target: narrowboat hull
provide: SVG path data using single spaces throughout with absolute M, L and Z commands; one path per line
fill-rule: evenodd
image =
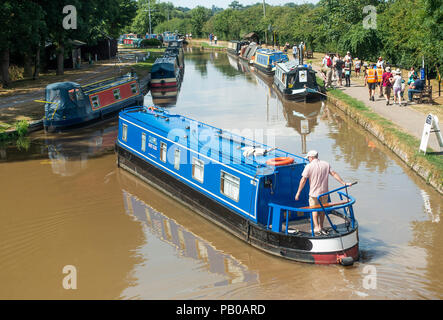
M 127 107 L 138 105 L 143 105 L 143 96 L 139 96 L 137 97 L 131 98 L 113 105 L 93 111 L 84 115 L 78 117 L 62 120 L 52 120 L 44 119 L 43 124 L 45 131 L 52 132 L 56 131 L 67 130 L 79 127 L 116 116 L 119 111 Z
M 270 254 L 291 260 L 302 262 L 320 264 L 338 264 L 341 258 L 345 257 L 352 258 L 354 262 L 359 259 L 358 240 L 358 225 L 347 233 L 342 231 L 338 237 L 308 237 L 274 232 L 263 225 L 255 223 L 239 215 L 227 207 L 192 188 L 122 146 L 117 141 L 116 145 L 117 161 L 118 166 L 126 170 L 167 194 L 230 233 L 249 244 Z
M 266 67 L 256 63 L 253 64 L 255 69 L 260 72 L 267 76 L 274 76 L 275 72 L 275 67 L 270 66 L 266 66 Z
M 234 50 L 229 48 L 226 50 L 227 54 L 228 54 L 233 57 L 238 58 L 239 58 L 239 56 L 238 52 L 237 52 Z
M 318 91 L 315 89 L 310 90 L 306 88 L 296 89 L 292 89 L 284 88 L 281 84 L 274 82 L 274 85 L 283 97 L 284 99 L 289 100 L 297 101 L 302 100 L 316 101 L 321 99 L 324 97 L 320 94 L 313 91 Z

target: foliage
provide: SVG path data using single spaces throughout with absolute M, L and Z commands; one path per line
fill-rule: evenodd
M 17 122 L 16 121 L 15 126 L 16 130 L 19 137 L 20 136 L 21 137 L 26 135 L 28 131 L 29 123 L 25 120 L 21 120 Z
M 157 39 L 145 39 L 141 41 L 140 45 L 142 48 L 150 46 L 157 46 L 162 45 L 162 41 L 161 41 Z

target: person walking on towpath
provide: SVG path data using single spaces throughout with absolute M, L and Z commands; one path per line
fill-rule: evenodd
M 393 75 L 392 75 L 390 67 L 386 67 L 386 71 L 383 73 L 382 77 L 383 95 L 385 96 L 386 100 L 386 105 L 389 105 L 391 90 L 393 79 Z
M 383 97 L 383 93 L 382 78 L 384 70 L 382 67 L 378 66 L 377 65 L 376 72 L 377 84 L 379 87 L 379 98 L 381 98 Z
M 369 94 L 369 100 L 371 101 L 375 101 L 375 98 L 374 98 L 377 80 L 377 76 L 375 66 L 377 65 L 373 64 L 372 66 L 367 69 L 366 74 L 366 83 L 368 84 Z
M 352 62 L 350 58 L 349 58 L 345 61 L 344 66 L 345 85 L 346 87 L 350 87 L 350 80 L 351 74 Z
M 296 44 L 294 42 L 293 48 L 292 48 L 294 60 L 297 61 L 298 59 L 298 48 Z
M 398 99 L 398 103 L 400 107 L 402 104 L 402 83 L 403 79 L 402 78 L 400 69 L 396 68 L 398 69 L 394 72 L 395 76 L 393 78 L 393 94 L 394 104 L 396 104 Z
M 335 75 L 339 86 L 342 86 L 342 77 L 344 62 L 339 54 L 337 53 L 333 60 L 333 65 L 335 68 L 336 73 Z
M 330 56 L 326 52 L 325 56 L 322 61 L 322 71 L 325 77 L 325 87 L 327 88 L 329 87 L 330 89 L 332 82 L 332 60 Z
M 328 162 L 318 159 L 318 151 L 312 150 L 307 153 L 307 156 L 309 163 L 305 167 L 302 173 L 302 177 L 300 181 L 298 190 L 294 200 L 299 201 L 300 194 L 309 178 L 310 189 L 309 192 L 309 206 L 319 205 L 318 196 L 329 191 L 328 182 L 329 175 L 333 176 L 341 184 L 350 186 L 353 183 L 345 183 L 339 175 L 333 170 Z M 312 216 L 314 227 L 314 231 L 315 235 L 326 235 L 327 231 L 323 229 L 325 216 L 324 212 L 312 212 Z M 328 195 L 325 195 L 320 198 L 321 203 L 324 204 L 328 202 Z

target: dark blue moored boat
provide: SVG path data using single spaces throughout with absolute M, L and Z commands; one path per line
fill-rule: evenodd
M 277 64 L 274 77 L 274 84 L 281 93 L 285 99 L 292 100 L 313 100 L 322 98 L 321 89 L 316 80 L 316 73 L 312 68 L 312 67 L 306 64 L 298 64 L 297 61 L 292 60 L 287 62 Z
M 180 86 L 183 74 L 182 70 L 179 65 L 177 56 L 172 56 L 166 55 L 156 59 L 152 67 L 151 72 L 151 80 L 150 85 L 152 94 L 156 91 L 176 91 Z
M 119 113 L 119 130 L 116 146 L 118 166 L 130 172 L 161 190 L 219 226 L 252 245 L 274 255 L 297 261 L 321 264 L 333 264 L 338 263 L 349 265 L 358 259 L 358 225 L 353 212 L 354 198 L 348 194 L 348 187 L 343 186 L 322 195 L 328 194 L 332 202 L 320 207 L 308 207 L 308 188 L 305 187 L 299 201 L 294 201 L 302 171 L 307 163 L 306 159 L 244 138 L 177 114 L 170 114 L 166 110 L 154 107 L 131 107 Z M 329 231 L 327 235 L 315 236 L 310 217 L 313 211 L 323 211 L 326 215 L 325 227 Z
M 271 49 L 258 49 L 255 53 L 255 58 L 253 62 L 254 67 L 259 71 L 269 76 L 273 76 L 275 72 L 276 66 L 277 63 L 286 62 L 288 61 L 288 56 L 284 52 Z
M 82 86 L 74 82 L 60 82 L 51 84 L 46 87 L 45 96 L 46 101 L 38 101 L 45 103 L 45 116 L 43 122 L 45 129 L 50 131 L 57 130 L 61 130 L 85 124 L 94 120 L 102 119 L 118 111 L 123 108 L 130 106 L 143 104 L 143 95 L 140 90 L 138 79 L 135 75 L 128 74 L 120 77 L 103 80 Z

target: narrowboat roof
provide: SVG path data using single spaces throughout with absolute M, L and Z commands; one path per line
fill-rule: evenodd
M 170 114 L 167 110 L 156 107 L 130 107 L 120 112 L 120 118 L 127 121 L 134 121 L 134 124 L 145 129 L 155 129 L 156 133 L 166 139 L 175 139 L 174 143 L 188 147 L 192 150 L 200 153 L 204 147 L 206 156 L 217 161 L 219 160 L 219 150 L 212 149 L 207 143 L 208 137 L 211 135 L 223 140 L 222 147 L 222 155 L 224 160 L 229 162 L 232 167 L 251 175 L 260 176 L 267 175 L 273 172 L 274 167 L 266 164 L 267 160 L 279 157 L 290 157 L 294 159 L 294 163 L 291 165 L 302 164 L 309 162 L 304 158 L 266 145 L 209 125 L 177 114 Z M 244 150 L 245 147 L 253 147 L 257 149 L 269 150 L 265 155 L 245 157 Z M 198 136 L 192 135 L 196 133 L 193 128 L 198 128 Z M 174 136 L 170 133 L 176 133 L 181 136 Z M 198 144 L 194 143 L 198 140 Z
M 263 48 L 259 49 L 255 52 L 257 53 L 265 55 L 275 55 L 279 54 L 286 55 L 284 52 L 271 49 L 270 49 Z
M 178 40 L 173 40 L 168 42 L 168 48 L 171 47 L 179 47 L 183 46 L 183 39 L 176 39 Z
M 121 76 L 102 80 L 85 85 L 81 85 L 75 82 L 65 81 L 67 82 L 60 82 L 52 83 L 46 86 L 46 90 L 58 90 L 62 89 L 69 90 L 67 89 L 77 88 L 81 87 L 85 93 L 90 94 L 97 90 L 102 89 L 105 87 L 117 86 L 118 85 L 138 78 L 134 77 L 128 74 Z
M 294 60 L 289 60 L 289 61 L 281 63 L 278 63 L 277 66 L 278 67 L 284 71 L 282 72 L 289 73 L 294 73 L 298 70 L 302 69 L 303 70 L 309 70 L 315 73 L 317 73 L 311 67 L 306 64 L 302 65 L 298 65 Z
M 82 86 L 84 93 L 89 94 L 90 94 L 98 90 L 102 90 L 106 87 L 110 87 L 115 86 L 137 79 L 137 77 L 134 77 L 129 73 L 122 76 L 102 80 L 95 82 Z
M 81 86 L 77 83 L 73 82 L 66 81 L 68 82 L 60 82 L 52 83 L 46 86 L 46 89 L 49 90 L 54 90 L 67 89 L 71 89 L 74 87 L 79 87 Z

